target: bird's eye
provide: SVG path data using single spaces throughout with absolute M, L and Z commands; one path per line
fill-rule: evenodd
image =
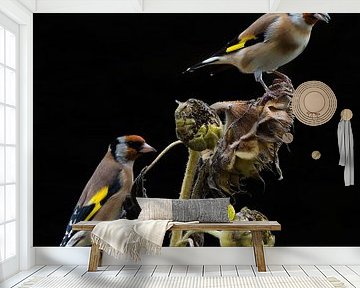
M 142 145 L 142 143 L 134 141 L 128 141 L 127 144 L 127 146 L 136 150 L 139 150 Z

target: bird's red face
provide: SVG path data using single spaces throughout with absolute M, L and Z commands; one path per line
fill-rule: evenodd
M 145 141 L 141 136 L 135 135 L 129 135 L 125 136 L 119 137 L 110 145 L 110 149 L 111 153 L 116 160 L 120 162 L 124 163 L 128 161 L 133 161 L 141 155 L 145 153 L 152 152 L 156 152 L 156 150 L 148 144 Z
M 134 160 L 142 154 L 152 152 L 156 152 L 156 150 L 148 144 L 145 141 L 141 136 L 135 135 L 128 135 L 130 136 L 125 136 L 125 141 L 127 148 L 126 155 L 127 153 L 127 159 L 132 160 Z
M 321 21 L 323 21 L 327 23 L 330 21 L 330 17 L 329 14 L 325 13 L 303 13 L 303 18 L 306 23 L 310 25 L 313 25 L 320 20 Z
M 145 153 L 152 152 L 156 152 L 156 150 L 145 142 L 145 141 L 141 136 L 135 135 L 130 135 L 126 136 L 118 137 L 110 146 L 110 150 L 114 158 L 119 162 L 124 163 L 128 161 L 133 161 L 141 155 Z

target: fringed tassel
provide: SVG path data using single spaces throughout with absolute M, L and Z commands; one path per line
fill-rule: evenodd
M 141 251 L 145 253 L 147 255 L 159 255 L 161 250 L 161 246 L 159 246 L 148 240 L 138 235 L 135 231 L 131 231 L 127 242 L 125 246 L 125 253 L 129 255 L 134 261 L 140 261 L 140 253 Z

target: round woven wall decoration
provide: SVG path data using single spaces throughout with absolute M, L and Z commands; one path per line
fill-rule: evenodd
M 321 155 L 322 154 L 318 151 L 316 150 L 312 152 L 311 157 L 315 160 L 316 160 L 320 159 Z
M 316 126 L 321 125 L 329 121 L 333 116 L 336 110 L 337 106 L 337 101 L 336 97 L 334 93 L 329 86 L 322 82 L 318 81 L 307 81 L 298 86 L 296 90 L 292 99 L 292 109 L 295 116 L 298 120 L 304 124 L 311 126 Z

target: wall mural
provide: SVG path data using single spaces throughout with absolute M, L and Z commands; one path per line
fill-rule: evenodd
M 230 197 L 229 216 L 232 221 L 271 219 L 282 223 L 282 231 L 275 235 L 269 232 L 263 234 L 264 244 L 270 246 L 355 246 L 354 239 L 342 233 L 345 225 L 337 215 L 346 215 L 347 220 L 359 216 L 355 205 L 360 197 L 355 190 L 354 169 L 356 158 L 353 149 L 356 142 L 356 100 L 353 94 L 358 60 L 352 56 L 356 49 L 348 46 L 346 53 L 334 43 L 334 34 L 338 37 L 335 43 L 350 43 L 352 34 L 338 31 L 350 31 L 360 24 L 360 18 L 357 14 L 285 13 L 275 14 L 35 14 L 34 20 L 34 246 L 86 246 L 91 244 L 89 233 L 72 231 L 71 224 L 84 220 L 112 220 L 121 218 L 134 219 L 140 214 L 136 196 L 155 198 L 186 199 Z M 209 231 L 205 234 L 177 232 L 168 233 L 164 246 L 250 246 L 250 233 L 226 231 Z M 44 231 L 45 225 L 51 218 L 52 226 Z M 346 221 L 346 229 L 356 226 Z

